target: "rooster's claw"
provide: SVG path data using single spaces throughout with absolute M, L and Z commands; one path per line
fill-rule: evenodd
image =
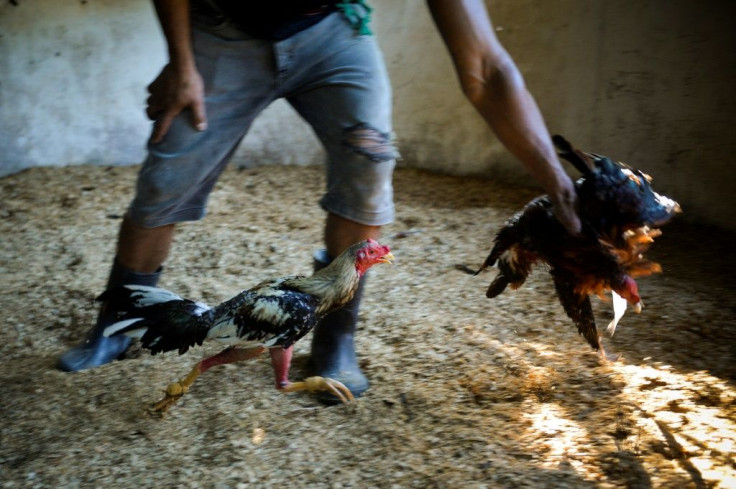
M 342 383 L 334 379 L 316 376 L 306 378 L 304 381 L 299 382 L 289 383 L 279 389 L 285 393 L 305 390 L 309 392 L 318 392 L 325 391 L 329 392 L 338 398 L 341 402 L 346 403 L 354 401 L 354 397 L 351 391 Z
M 176 382 L 169 384 L 165 390 L 163 390 L 165 396 L 148 409 L 149 413 L 154 414 L 165 414 L 171 406 L 177 402 L 190 388 L 180 382 Z

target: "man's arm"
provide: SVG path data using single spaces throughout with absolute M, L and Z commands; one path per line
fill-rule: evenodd
M 149 118 L 155 121 L 151 142 L 155 143 L 160 141 L 169 129 L 174 118 L 184 110 L 191 110 L 191 125 L 199 130 L 205 130 L 207 123 L 204 104 L 204 87 L 202 79 L 196 67 L 191 42 L 191 30 L 189 8 L 189 2 L 185 0 L 154 0 L 153 2 L 166 40 L 169 56 L 169 62 L 153 83 L 148 86 L 150 94 L 146 111 Z
M 452 57 L 464 93 L 483 117 L 502 143 L 530 172 L 533 177 L 543 186 L 553 202 L 556 214 L 561 223 L 571 232 L 576 233 L 580 231 L 580 222 L 576 212 L 577 198 L 572 181 L 560 165 L 547 128 L 536 103 L 526 87 L 523 79 L 513 60 L 497 39 L 483 0 L 428 0 L 427 2 L 436 25 Z

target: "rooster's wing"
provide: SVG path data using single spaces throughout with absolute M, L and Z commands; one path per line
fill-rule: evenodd
M 223 343 L 244 346 L 263 346 L 268 347 L 279 346 L 287 348 L 304 336 L 315 326 L 318 318 L 315 312 L 318 300 L 313 296 L 287 286 L 281 281 L 261 285 L 246 291 L 221 304 L 214 309 L 214 321 L 207 338 Z

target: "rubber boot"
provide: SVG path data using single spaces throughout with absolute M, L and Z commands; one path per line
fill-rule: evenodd
M 105 337 L 102 334 L 105 328 L 115 321 L 115 311 L 110 309 L 106 304 L 102 304 L 97 320 L 93 328 L 89 331 L 85 340 L 82 344 L 72 348 L 63 354 L 59 359 L 57 366 L 61 371 L 74 372 L 103 365 L 118 359 L 129 347 L 131 339 L 125 336 Z M 107 289 L 122 285 L 131 284 L 153 286 L 157 284 L 162 268 L 152 274 L 139 273 L 126 268 L 115 260 L 111 270 L 107 285 Z
M 333 379 L 341 382 L 357 397 L 361 396 L 369 387 L 369 382 L 358 366 L 354 344 L 354 339 L 365 280 L 365 276 L 361 278 L 359 286 L 352 300 L 347 303 L 344 307 L 325 316 L 314 329 L 313 336 L 310 363 L 312 374 Z M 320 270 L 328 265 L 331 261 L 325 250 L 319 250 L 314 255 L 314 271 Z M 327 392 L 320 392 L 315 396 L 321 401 L 327 404 L 335 404 L 340 402 L 338 398 Z

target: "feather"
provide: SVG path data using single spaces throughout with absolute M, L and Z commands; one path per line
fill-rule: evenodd
M 626 310 L 627 306 L 627 302 L 624 298 L 619 295 L 614 291 L 612 291 L 612 300 L 614 313 L 614 317 L 612 321 L 607 325 L 607 330 L 611 337 L 614 335 L 616 327 L 619 321 L 623 316 Z

